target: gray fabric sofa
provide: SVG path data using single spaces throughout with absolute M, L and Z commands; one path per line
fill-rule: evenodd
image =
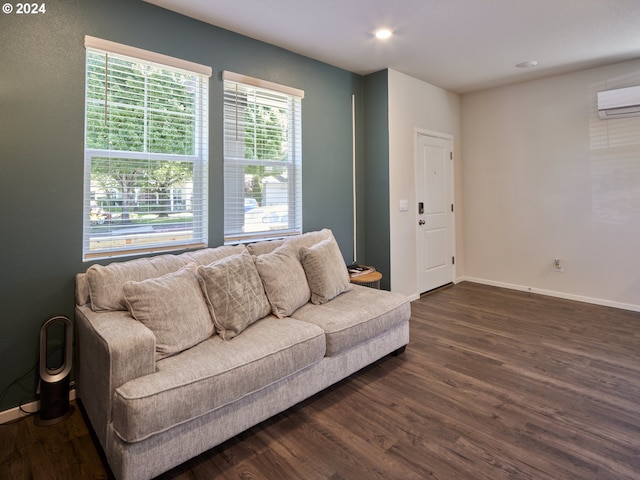
M 402 295 L 350 284 L 343 260 L 330 229 L 281 240 L 205 249 L 176 255 L 161 255 L 102 266 L 94 265 L 76 277 L 76 325 L 77 339 L 76 392 L 101 444 L 114 475 L 120 479 L 151 479 L 307 398 L 390 353 L 401 352 L 409 340 L 410 302 Z

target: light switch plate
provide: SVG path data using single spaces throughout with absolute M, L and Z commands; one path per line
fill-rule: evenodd
M 408 200 L 406 200 L 402 199 L 404 200 L 400 200 L 399 205 L 400 211 L 408 211 L 409 207 L 409 203 Z

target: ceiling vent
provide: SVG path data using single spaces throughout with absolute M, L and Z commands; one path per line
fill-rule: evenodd
M 610 119 L 636 116 L 640 116 L 640 86 L 629 87 L 613 90 L 597 92 L 598 114 L 601 119 Z

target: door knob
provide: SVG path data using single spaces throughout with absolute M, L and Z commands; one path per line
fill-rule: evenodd
M 425 220 L 419 220 L 418 224 L 420 225 L 424 225 L 426 223 Z

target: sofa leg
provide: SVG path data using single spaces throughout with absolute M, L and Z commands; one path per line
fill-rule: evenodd
M 392 352 L 391 355 L 394 356 L 398 356 L 403 353 L 404 353 L 406 349 L 406 345 L 405 345 Z

